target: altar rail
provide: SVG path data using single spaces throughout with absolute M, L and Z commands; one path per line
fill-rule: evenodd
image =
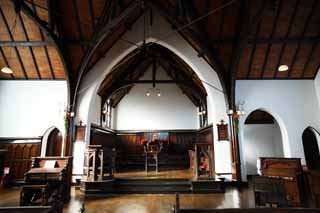
M 14 183 L 18 181 L 22 181 L 24 178 L 24 173 L 30 169 L 32 161 L 31 158 L 36 157 L 40 155 L 41 145 L 41 141 L 42 137 L 24 138 L 14 138 L 0 138 L 0 149 L 4 149 L 8 151 L 5 156 L 5 166 L 10 166 L 10 172 L 8 177 L 8 181 Z

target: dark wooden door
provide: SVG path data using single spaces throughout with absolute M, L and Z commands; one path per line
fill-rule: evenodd
M 302 137 L 304 150 L 305 157 L 307 165 L 309 170 L 316 170 L 320 171 L 320 156 L 319 149 L 316 136 L 314 132 L 313 132 L 311 128 L 307 128 L 303 133 Z

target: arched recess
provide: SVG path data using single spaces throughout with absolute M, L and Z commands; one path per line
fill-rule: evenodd
M 63 137 L 60 131 L 57 127 L 53 126 L 48 129 L 47 129 L 42 138 L 41 155 L 41 157 L 50 156 L 61 156 L 62 152 L 63 141 Z
M 261 109 L 257 109 L 249 113 L 244 120 L 244 124 L 242 128 L 242 142 L 241 140 L 243 159 L 244 169 L 247 175 L 253 175 L 257 174 L 257 161 L 259 157 L 284 157 L 284 147 L 285 145 L 283 140 L 284 136 L 282 131 L 281 126 L 275 117 L 271 114 L 265 110 Z
M 156 42 L 158 44 L 170 50 L 179 57 L 189 66 L 190 66 L 200 79 L 206 81 L 204 85 L 205 89 L 207 92 L 207 105 L 208 123 L 216 124 L 222 120 L 227 121 L 228 119 L 227 115 L 228 103 L 223 86 L 215 70 L 202 58 L 198 56 L 198 54 L 179 33 L 175 31 L 170 24 L 155 11 L 154 12 L 153 25 L 148 28 L 148 33 L 145 40 L 146 43 Z M 89 72 L 83 77 L 78 94 L 76 116 L 75 122 L 77 123 L 81 122 L 86 125 L 85 142 L 88 143 L 90 136 L 90 127 L 95 115 L 95 110 L 94 106 L 99 102 L 99 98 L 97 94 L 99 88 L 102 82 L 105 78 L 117 64 L 138 47 L 127 43 L 120 40 L 106 53 L 104 58 L 96 63 Z M 144 28 L 142 17 L 132 26 L 133 30 L 126 32 L 122 38 L 130 41 L 139 45 L 143 43 L 143 37 L 141 34 Z M 231 164 L 222 161 L 230 161 L 227 159 L 219 159 L 218 162 L 222 165 Z M 217 135 L 217 131 L 214 127 L 214 135 Z M 222 172 L 229 172 L 231 168 Z M 164 39 L 164 35 L 168 35 L 171 34 Z M 215 149 L 215 152 L 219 152 L 219 149 Z M 214 136 L 214 140 L 218 139 Z
M 320 156 L 319 147 L 318 142 L 319 144 L 320 133 L 312 127 L 308 127 L 303 131 L 302 138 L 302 139 L 304 151 L 306 163 L 309 170 L 316 170 L 320 171 Z

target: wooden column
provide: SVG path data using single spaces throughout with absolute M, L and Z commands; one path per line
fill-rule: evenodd
M 228 114 L 229 118 L 230 134 L 230 146 L 231 156 L 231 160 L 232 172 L 231 170 L 232 175 L 232 179 L 234 179 L 240 181 L 241 179 L 241 167 L 240 160 L 239 147 L 238 136 L 238 132 L 236 129 L 234 121 L 239 118 L 234 112 Z

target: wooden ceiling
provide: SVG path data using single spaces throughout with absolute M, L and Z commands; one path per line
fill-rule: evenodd
M 111 72 L 103 81 L 97 93 L 102 97 L 102 103 L 105 103 L 107 99 L 111 99 L 112 107 L 115 107 L 120 101 L 131 89 L 136 84 L 154 84 L 155 87 L 158 84 L 177 84 L 186 96 L 197 106 L 205 105 L 207 93 L 201 81 L 193 70 L 179 57 L 169 50 L 157 44 L 153 44 L 144 49 L 137 49 L 131 53 L 116 65 Z M 162 67 L 163 69 L 172 80 L 160 80 L 156 79 L 156 70 Z M 153 71 L 154 71 L 152 80 L 139 80 L 151 66 Z
M 106 54 L 115 43 L 120 40 L 122 35 L 129 30 L 133 30 L 132 25 L 143 13 L 157 10 L 188 43 L 198 52 L 198 56 L 206 60 L 217 72 L 223 83 L 230 101 L 233 102 L 235 79 L 314 79 L 320 66 L 320 1 L 316 0 L 194 0 L 190 1 L 176 0 L 73 0 L 0 0 L 0 66 L 10 66 L 15 72 L 11 75 L 0 73 L 0 79 L 68 79 L 72 92 L 74 92 L 81 77 L 90 71 L 91 67 Z M 284 64 L 288 66 L 289 70 L 285 72 L 279 72 L 278 67 Z M 19 12 L 17 16 L 15 10 Z
M 49 42 L 47 36 L 39 29 L 37 25 L 30 20 L 24 13 L 20 13 L 16 14 L 12 2 L 7 0 L 0 0 L 0 67 L 9 66 L 14 70 L 14 73 L 10 75 L 0 72 L 0 79 L 65 79 L 65 71 L 61 61 L 60 57 L 54 44 Z M 44 20 L 48 20 L 48 11 L 41 8 L 46 6 L 46 1 L 36 0 L 34 2 L 40 6 L 38 7 L 32 7 L 39 17 Z

